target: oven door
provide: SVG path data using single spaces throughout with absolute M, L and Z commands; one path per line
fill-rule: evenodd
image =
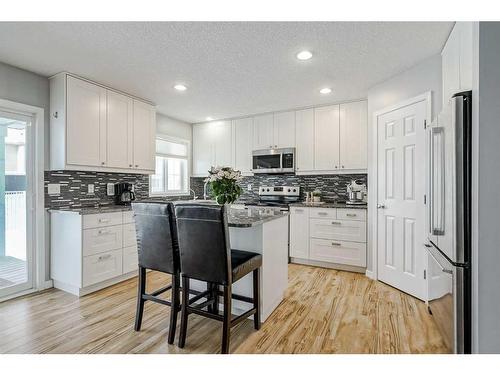
M 282 173 L 282 153 L 275 150 L 263 150 L 259 151 L 253 151 L 253 160 L 252 171 L 255 173 Z

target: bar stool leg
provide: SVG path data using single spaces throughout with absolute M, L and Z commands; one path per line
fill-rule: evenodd
M 134 330 L 139 331 L 141 327 L 143 314 L 144 304 L 145 300 L 143 298 L 143 294 L 145 294 L 146 280 L 146 269 L 142 267 L 139 267 L 138 274 L 138 286 L 137 305 L 136 316 Z
M 169 345 L 174 343 L 176 327 L 177 323 L 177 317 L 180 305 L 180 275 L 175 273 L 172 277 L 171 301 L 170 316 L 170 321 L 168 339 Z
M 182 294 L 181 322 L 179 340 L 179 347 L 184 349 L 186 339 L 187 329 L 188 314 L 189 294 L 189 290 L 190 286 L 188 277 L 182 276 L 182 285 L 183 289 Z
M 232 305 L 231 307 L 232 297 L 232 289 L 231 285 L 224 285 L 224 300 L 223 323 L 222 346 L 221 354 L 228 354 L 229 352 L 230 339 L 231 319 L 231 311 Z
M 260 312 L 260 268 L 258 268 L 253 271 L 253 303 L 255 310 L 256 308 L 256 312 L 254 315 L 254 328 L 258 331 L 261 327 Z

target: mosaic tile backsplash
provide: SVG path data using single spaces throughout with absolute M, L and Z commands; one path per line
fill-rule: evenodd
M 136 200 L 152 200 L 149 196 L 149 175 L 118 173 L 74 171 L 45 171 L 45 204 L 47 208 L 89 207 L 97 205 L 109 205 L 114 203 L 114 197 L 106 196 L 106 183 L 128 182 L 135 185 Z M 258 199 L 258 187 L 262 185 L 292 185 L 301 187 L 301 199 L 305 200 L 305 191 L 321 190 L 323 201 L 329 202 L 347 199 L 347 192 L 346 188 L 352 179 L 360 180 L 367 184 L 367 174 L 343 175 L 322 175 L 300 176 L 292 174 L 280 174 L 278 175 L 260 175 L 249 177 L 244 177 L 240 184 L 244 191 L 240 199 L 245 201 Z M 203 197 L 204 178 L 191 178 L 191 187 L 199 198 Z M 46 186 L 50 183 L 60 184 L 61 193 L 57 195 L 48 195 Z M 187 196 L 180 197 L 152 198 L 156 200 L 166 200 L 187 199 Z M 88 194 L 88 184 L 94 184 L 94 194 Z M 251 183 L 251 192 L 247 189 Z

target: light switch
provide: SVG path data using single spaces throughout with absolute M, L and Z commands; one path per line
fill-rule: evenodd
M 88 194 L 94 194 L 94 184 L 88 184 Z
M 48 184 L 47 186 L 48 194 L 51 195 L 59 195 L 60 193 L 60 184 Z
M 113 183 L 107 183 L 107 196 L 114 196 L 115 194 L 115 188 Z
M 247 184 L 247 191 L 250 191 L 248 192 L 252 191 L 252 184 L 248 183 L 250 184 Z

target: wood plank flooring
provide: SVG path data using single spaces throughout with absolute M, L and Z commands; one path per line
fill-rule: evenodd
M 373 281 L 360 274 L 291 264 L 289 268 L 289 285 L 285 299 L 263 325 L 260 331 L 254 331 L 252 321 L 248 320 L 232 330 L 231 353 L 441 353 L 445 351 L 445 345 L 430 316 L 424 303 L 382 283 Z M 183 350 L 166 343 L 170 308 L 146 301 L 142 332 L 133 331 L 136 295 L 136 280 L 132 279 L 81 298 L 54 289 L 38 294 L 0 303 L 0 353 L 216 353 L 220 352 L 221 323 L 197 316 L 190 316 L 186 346 Z M 151 271 L 148 275 L 149 290 L 156 289 L 169 281 L 168 276 Z

